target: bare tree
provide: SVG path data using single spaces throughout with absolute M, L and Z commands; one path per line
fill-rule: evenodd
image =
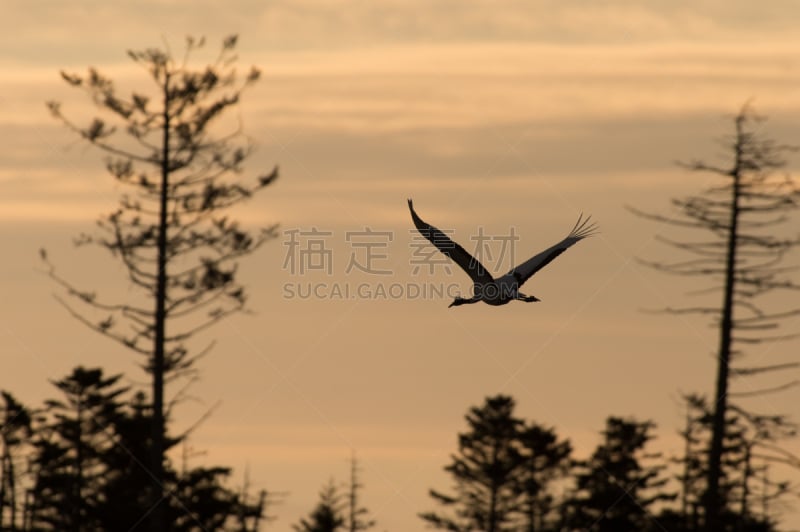
M 92 67 L 85 76 L 61 72 L 68 85 L 83 90 L 103 114 L 83 126 L 63 116 L 59 102 L 47 103 L 54 117 L 106 155 L 106 169 L 117 181 L 133 191 L 121 197 L 118 208 L 98 221 L 98 231 L 78 237 L 77 245 L 95 244 L 107 250 L 125 266 L 129 283 L 144 295 L 140 303 L 107 301 L 61 277 L 41 250 L 52 278 L 63 287 L 70 299 L 58 299 L 81 323 L 146 357 L 145 369 L 152 377 L 153 418 L 151 467 L 152 477 L 152 531 L 165 531 L 163 504 L 165 424 L 171 402 L 165 402 L 165 384 L 192 372 L 195 360 L 209 348 L 193 351 L 187 345 L 187 341 L 216 322 L 245 308 L 246 290 L 237 280 L 237 259 L 250 254 L 276 234 L 274 225 L 254 232 L 244 229 L 225 213 L 274 181 L 277 168 L 251 180 L 242 179 L 243 165 L 253 148 L 239 126 L 217 134 L 211 126 L 238 103 L 243 92 L 258 80 L 260 71 L 253 67 L 242 79 L 235 70 L 237 36 L 225 38 L 219 54 L 211 64 L 197 68 L 189 64 L 193 54 L 205 41 L 188 38 L 184 57 L 175 59 L 168 50 L 152 48 L 127 54 L 146 71 L 154 85 L 151 93 L 122 94 L 109 79 Z
M 672 199 L 675 216 L 647 213 L 631 208 L 639 216 L 671 225 L 710 233 L 710 238 L 689 242 L 660 238 L 663 242 L 693 258 L 673 263 L 645 262 L 658 270 L 681 276 L 701 276 L 714 279 L 715 283 L 708 291 L 722 295 L 722 304 L 666 309 L 670 313 L 693 313 L 712 316 L 719 333 L 718 363 L 713 405 L 713 417 L 707 476 L 707 491 L 704 503 L 706 530 L 719 530 L 721 509 L 720 480 L 726 417 L 731 377 L 758 375 L 796 367 L 797 363 L 779 363 L 747 368 L 738 364 L 747 346 L 797 337 L 778 330 L 786 319 L 800 314 L 800 307 L 773 310 L 774 301 L 768 298 L 777 292 L 799 290 L 800 286 L 788 276 L 793 268 L 784 265 L 784 259 L 800 242 L 799 236 L 780 237 L 780 227 L 798 207 L 798 188 L 793 180 L 779 171 L 786 165 L 783 156 L 791 148 L 764 137 L 758 129 L 763 120 L 746 104 L 734 118 L 734 134 L 723 143 L 730 156 L 730 162 L 720 166 L 697 161 L 681 165 L 690 171 L 710 173 L 719 177 L 720 181 L 699 195 Z M 781 390 L 794 385 L 796 381 L 758 390 L 759 394 Z

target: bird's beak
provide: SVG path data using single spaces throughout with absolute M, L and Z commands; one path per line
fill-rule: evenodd
M 456 305 L 455 301 L 453 301 L 449 306 L 448 304 L 448 308 L 450 308 Z

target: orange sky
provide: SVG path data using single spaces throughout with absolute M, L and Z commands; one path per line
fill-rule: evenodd
M 699 192 L 709 180 L 677 170 L 674 160 L 720 155 L 715 138 L 729 132 L 729 116 L 749 97 L 770 120 L 764 130 L 785 143 L 800 139 L 800 61 L 794 23 L 800 10 L 792 1 L 775 1 L 766 9 L 744 2 L 608 2 L 590 7 L 581 2 L 335 1 L 216 2 L 161 1 L 126 3 L 6 2 L 0 28 L 1 183 L 0 229 L 8 258 L 2 262 L 0 349 L 6 359 L 3 386 L 31 405 L 52 394 L 46 380 L 61 377 L 76 364 L 98 364 L 144 382 L 133 356 L 71 320 L 52 298 L 55 287 L 38 271 L 37 250 L 44 245 L 55 263 L 75 280 L 124 297 L 128 290 L 118 265 L 99 252 L 71 249 L 70 240 L 111 207 L 119 190 L 103 172 L 102 158 L 51 120 L 43 101 L 59 99 L 67 115 L 89 118 L 82 96 L 65 86 L 57 71 L 97 66 L 125 88 L 142 82 L 124 50 L 164 44 L 180 51 L 184 34 L 206 34 L 213 44 L 229 33 L 239 32 L 241 65 L 257 64 L 265 75 L 241 105 L 241 120 L 258 150 L 248 165 L 254 173 L 279 163 L 283 177 L 242 213 L 248 223 L 280 221 L 282 228 L 330 231 L 333 275 L 300 276 L 283 268 L 287 250 L 281 237 L 241 265 L 255 315 L 235 317 L 207 334 L 219 344 L 200 364 L 201 377 L 175 426 L 186 427 L 210 405 L 222 404 L 191 441 L 204 460 L 250 469 L 252 483 L 289 494 L 272 529 L 285 531 L 314 505 L 318 488 L 331 476 L 345 480 L 350 449 L 356 449 L 364 467 L 365 502 L 384 531 L 422 530 L 415 513 L 433 508 L 426 490 L 450 485 L 441 471 L 455 447 L 465 411 L 489 394 L 512 393 L 523 416 L 553 426 L 584 455 L 593 447 L 607 415 L 631 415 L 657 421 L 659 448 L 677 451 L 681 391 L 709 392 L 713 377 L 714 331 L 695 318 L 646 315 L 640 309 L 699 303 L 684 294 L 704 283 L 664 277 L 637 264 L 633 257 L 668 257 L 653 235 L 670 231 L 634 218 L 623 206 L 665 210 L 670 197 Z M 594 215 L 603 233 L 576 246 L 524 286 L 542 303 L 449 308 L 447 299 L 286 300 L 286 285 L 317 281 L 341 287 L 455 283 L 467 294 L 467 277 L 460 271 L 412 274 L 408 196 L 426 220 L 448 229 L 468 248 L 479 227 L 494 236 L 516 231 L 518 260 L 563 238 L 581 211 Z M 394 234 L 384 265 L 389 276 L 344 273 L 353 250 L 345 233 L 367 228 Z M 748 403 L 764 413 L 793 413 L 800 397 L 795 390 Z M 751 362 L 784 361 L 800 343 L 754 347 Z M 786 527 L 800 527 L 800 511 L 787 514 Z

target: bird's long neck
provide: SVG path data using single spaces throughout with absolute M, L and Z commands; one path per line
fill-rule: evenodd
M 482 300 L 478 294 L 468 299 L 466 298 L 456 297 L 454 300 L 448 307 L 459 306 L 465 304 L 472 304 Z

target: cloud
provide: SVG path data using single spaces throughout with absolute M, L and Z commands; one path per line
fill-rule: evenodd
M 266 80 L 254 102 L 256 121 L 272 127 L 345 132 L 407 131 L 506 125 L 528 121 L 552 124 L 560 120 L 562 128 L 581 122 L 730 112 L 755 95 L 767 112 L 800 110 L 795 93 L 800 71 L 790 48 L 773 44 L 758 46 L 676 45 L 580 47 L 520 44 L 459 45 L 387 47 L 380 50 L 294 54 L 265 56 L 258 63 L 264 66 Z
M 579 0 L 502 0 L 465 2 L 458 0 L 386 0 L 382 1 L 278 0 L 267 2 L 237 0 L 224 4 L 214 1 L 157 0 L 109 3 L 88 0 L 70 6 L 54 0 L 42 0 L 34 3 L 11 0 L 4 3 L 4 16 L 0 23 L 0 55 L 41 64 L 72 61 L 79 56 L 98 62 L 120 58 L 126 48 L 162 45 L 165 41 L 179 47 L 185 35 L 207 35 L 213 42 L 233 31 L 243 35 L 243 51 L 258 49 L 283 50 L 324 50 L 381 47 L 388 45 L 481 42 L 513 42 L 567 44 L 625 44 L 634 46 L 647 43 L 701 42 L 754 42 L 794 39 L 797 3 L 790 0 L 778 0 L 765 4 L 712 0 L 668 2 L 661 0 L 644 3 L 625 0 L 590 3 Z M 79 36 L 72 29 L 83 28 Z
M 723 39 L 746 39 L 760 35 L 789 36 L 793 29 L 785 14 L 797 11 L 797 5 L 787 0 L 766 7 L 759 5 L 733 5 L 715 0 L 641 3 L 624 0 L 594 3 L 571 0 L 564 1 L 544 0 L 533 2 L 522 0 L 507 0 L 464 2 L 453 0 L 430 2 L 415 0 L 373 2 L 355 1 L 344 3 L 326 0 L 273 1 L 260 15 L 266 30 L 262 38 L 275 46 L 311 46 L 329 48 L 360 46 L 377 43 L 508 41 L 563 43 L 639 43 L 687 40 L 699 42 Z
M 628 180 L 619 187 L 630 189 L 633 182 L 650 189 L 673 174 L 672 161 L 717 153 L 713 140 L 730 130 L 727 118 L 762 84 L 772 88 L 757 100 L 758 109 L 771 117 L 766 132 L 789 142 L 800 111 L 791 93 L 792 73 L 774 87 L 766 81 L 780 76 L 782 59 L 764 63 L 767 52 L 751 51 L 739 74 L 729 51 L 706 48 L 690 61 L 681 50 L 659 50 L 648 55 L 618 50 L 614 62 L 592 61 L 570 50 L 553 49 L 536 54 L 527 48 L 496 46 L 494 63 L 486 49 L 431 51 L 431 57 L 420 56 L 420 74 L 412 74 L 411 50 L 395 50 L 399 73 L 364 74 L 379 64 L 357 56 L 351 61 L 336 52 L 340 73 L 313 74 L 314 59 L 302 68 L 281 64 L 246 98 L 239 113 L 258 150 L 247 166 L 254 173 L 280 163 L 283 177 L 266 196 L 275 208 L 262 209 L 262 201 L 247 210 L 252 221 L 292 220 L 309 212 L 319 215 L 384 220 L 385 203 L 402 202 L 410 190 L 446 193 L 448 189 L 469 190 L 489 183 L 494 187 L 532 187 L 542 180 L 591 188 L 593 183 L 610 183 L 609 175 Z M 38 96 L 64 96 L 64 109 L 76 118 L 88 120 L 83 95 L 54 84 L 48 92 L 21 78 L 8 96 L 20 104 L 12 114 L 13 123 L 3 126 L 8 141 L 0 145 L 0 154 L 8 164 L 0 177 L 8 186 L 2 218 L 66 217 L 92 219 L 113 204 L 113 182 L 105 172 L 102 156 L 49 119 Z M 546 64 L 563 73 L 535 75 L 531 66 L 516 76 L 505 72 L 512 64 L 525 65 L 523 58 L 549 54 Z M 484 53 L 496 72 L 466 74 L 465 56 Z M 437 75 L 428 71 L 436 55 L 452 58 Z M 653 62 L 664 64 L 664 75 L 653 72 Z M 701 64 L 710 64 L 710 73 L 697 72 Z M 585 74 L 580 73 L 581 62 L 593 65 Z M 124 88 L 132 78 L 121 77 L 118 84 Z M 509 51 L 506 64 L 497 49 Z M 296 210 L 297 201 L 314 209 Z M 334 198 L 344 198 L 346 210 Z

